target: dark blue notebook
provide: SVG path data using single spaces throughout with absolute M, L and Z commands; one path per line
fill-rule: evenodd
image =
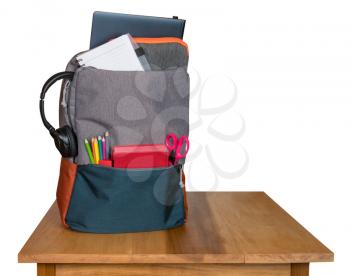
M 135 37 L 174 37 L 183 38 L 184 30 L 186 21 L 182 19 L 178 19 L 177 17 L 170 18 L 136 15 L 95 11 L 93 15 L 92 27 L 90 43 L 90 49 L 100 45 L 112 39 L 127 33 Z

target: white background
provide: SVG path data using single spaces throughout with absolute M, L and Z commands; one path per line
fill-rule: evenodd
M 198 190 L 261 190 L 266 192 L 296 219 L 335 252 L 335 263 L 311 264 L 311 275 L 349 275 L 350 269 L 348 265 L 350 240 L 349 202 L 350 120 L 350 30 L 349 3 L 345 1 L 177 1 L 46 1 L 1 1 L 0 9 L 1 131 L 1 190 L 0 194 L 1 226 L 0 245 L 1 275 L 35 275 L 35 264 L 17 264 L 17 253 L 41 219 L 54 199 L 60 158 L 49 135 L 42 125 L 39 115 L 38 101 L 41 86 L 50 75 L 64 69 L 67 61 L 74 53 L 88 48 L 93 10 L 164 16 L 176 15 L 187 20 L 184 40 L 189 43 L 191 72 L 198 71 L 202 81 L 213 75 L 208 84 L 191 102 L 191 123 L 200 117 L 202 125 L 191 132 L 194 148 L 205 145 L 216 153 L 215 161 L 225 170 L 230 170 L 230 165 L 239 167 L 240 150 L 244 147 L 249 157 L 248 167 L 240 177 L 230 179 L 218 178 L 218 185 L 213 187 L 215 173 L 208 164 L 204 153 L 192 162 L 193 170 L 190 174 L 190 188 Z M 233 109 L 232 122 L 228 119 L 221 124 L 220 132 L 229 133 L 239 122 L 237 117 L 240 113 L 245 122 L 245 131 L 238 141 L 225 142 L 211 137 L 206 128 L 217 115 L 197 116 L 199 97 L 203 98 L 202 105 L 219 105 L 232 91 L 230 84 L 222 85 L 231 78 L 237 86 L 238 97 Z M 57 126 L 58 84 L 47 99 L 47 117 Z M 209 175 L 201 176 L 199 169 Z M 192 85 L 197 82 L 193 74 Z

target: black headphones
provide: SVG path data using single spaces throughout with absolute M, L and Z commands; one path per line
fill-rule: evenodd
M 59 151 L 63 157 L 75 157 L 78 152 L 77 139 L 75 134 L 73 130 L 70 126 L 66 125 L 57 129 L 54 128 L 46 119 L 44 111 L 44 101 L 45 95 L 48 89 L 57 81 L 62 79 L 66 79 L 71 81 L 73 80 L 74 72 L 64 71 L 66 72 L 61 72 L 54 75 L 47 80 L 43 86 L 42 91 L 40 95 L 40 113 L 42 121 L 44 125 L 49 131 L 50 135 L 53 137 L 56 147 Z

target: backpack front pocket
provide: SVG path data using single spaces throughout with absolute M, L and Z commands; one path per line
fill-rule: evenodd
M 84 232 L 105 233 L 114 233 L 148 231 L 168 229 L 182 225 L 185 219 L 184 194 L 180 179 L 181 175 L 179 166 L 174 166 L 163 168 L 137 169 L 128 169 L 110 168 L 94 165 L 79 165 L 77 171 L 76 178 L 69 207 L 66 218 L 66 222 L 71 229 Z
M 83 67 L 78 70 L 71 86 L 70 101 L 72 127 L 77 136 L 78 148 L 78 154 L 73 161 L 78 164 L 89 164 L 89 159 L 85 151 L 84 139 L 102 134 L 106 131 L 110 132 L 113 142 L 113 146 L 132 144 L 136 145 L 145 144 L 163 144 L 167 133 L 174 133 L 179 136 L 188 136 L 189 132 L 189 78 L 187 72 L 182 68 L 172 70 L 160 71 L 112 71 L 95 69 L 90 67 Z

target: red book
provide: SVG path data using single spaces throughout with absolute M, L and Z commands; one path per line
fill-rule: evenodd
M 132 145 L 118 146 L 114 146 L 112 152 L 114 167 L 119 168 L 149 168 L 164 167 L 169 166 L 169 151 L 165 145 L 161 144 L 148 144 L 146 145 Z

